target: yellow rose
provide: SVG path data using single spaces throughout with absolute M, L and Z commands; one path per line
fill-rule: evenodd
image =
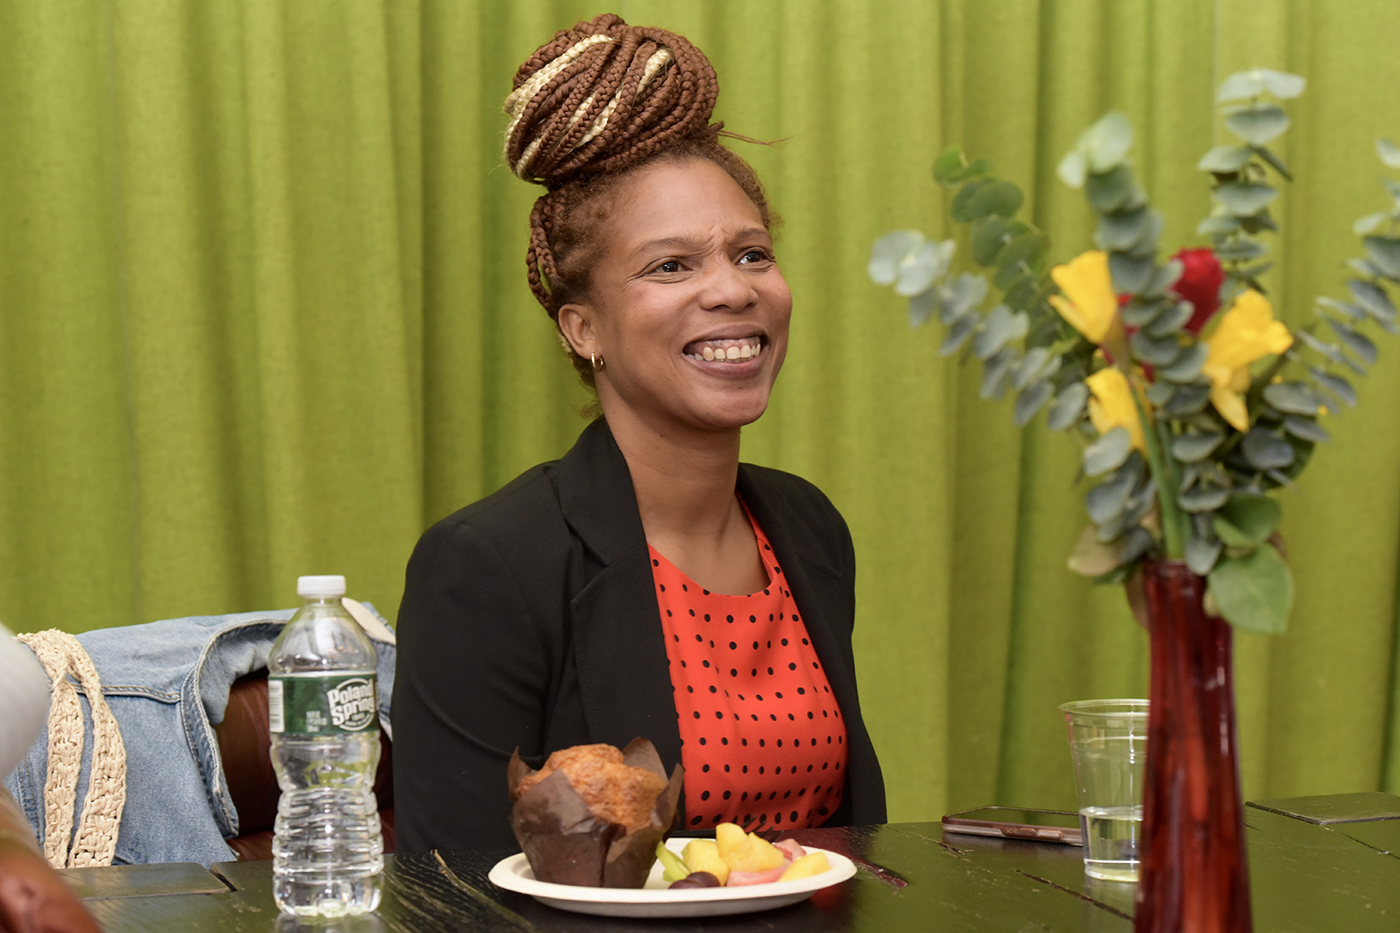
M 1049 300 L 1063 319 L 1094 344 L 1103 345 L 1117 319 L 1118 299 L 1113 290 L 1107 252 L 1091 251 L 1082 254 L 1065 265 L 1056 266 L 1051 271 L 1051 278 L 1064 294 L 1049 296 Z
M 1248 411 L 1243 394 L 1250 386 L 1252 364 L 1263 357 L 1284 353 L 1294 341 L 1286 326 L 1273 318 L 1269 301 L 1256 291 L 1248 290 L 1238 295 L 1207 342 L 1209 353 L 1201 372 L 1211 379 L 1211 401 L 1224 419 L 1239 431 L 1247 431 L 1249 427 Z
M 1128 430 L 1133 448 L 1146 452 L 1143 428 L 1128 379 L 1118 368 L 1106 367 L 1086 378 L 1085 383 L 1091 393 L 1088 407 L 1090 418 L 1095 428 L 1101 436 L 1120 426 Z

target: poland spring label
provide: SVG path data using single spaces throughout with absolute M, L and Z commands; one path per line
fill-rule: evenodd
M 275 733 L 300 734 L 327 734 L 359 732 L 377 723 L 376 674 L 341 673 L 326 676 L 320 674 L 270 675 L 268 682 L 270 732 Z

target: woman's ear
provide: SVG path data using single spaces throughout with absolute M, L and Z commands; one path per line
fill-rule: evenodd
M 602 356 L 603 352 L 597 338 L 597 333 L 593 325 L 594 310 L 590 305 L 570 303 L 562 306 L 558 314 L 558 326 L 563 337 L 580 357 L 587 359 L 591 356 Z

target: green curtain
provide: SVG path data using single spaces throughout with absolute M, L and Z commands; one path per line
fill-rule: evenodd
M 524 225 L 534 193 L 500 164 L 501 104 L 515 66 L 555 30 L 599 11 L 574 0 L 0 0 L 0 617 L 14 630 L 89 628 L 293 604 L 297 574 L 336 572 L 392 618 L 410 548 L 423 527 L 570 445 L 585 398 L 523 280 Z M 985 802 L 1066 807 L 1073 797 L 1059 702 L 1145 693 L 1145 640 L 1116 589 L 1096 589 L 1063 567 L 1084 518 L 1073 443 L 1038 426 L 1018 433 L 1007 408 L 977 399 L 978 373 L 937 357 L 938 333 L 908 330 L 900 301 L 863 274 L 870 243 L 895 226 L 951 233 L 929 168 L 940 148 L 957 141 L 1027 189 L 1028 209 L 1066 258 L 1088 245 L 1093 220 L 1080 195 L 1058 184 L 1053 168 L 1084 127 L 1112 107 L 1134 120 L 1139 175 L 1168 220 L 1164 244 L 1195 245 L 1209 185 L 1194 163 L 1217 139 L 1212 90 L 1229 72 L 1256 65 L 1300 72 L 1311 80 L 1281 150 L 1299 178 L 1284 194 L 1272 297 L 1288 321 L 1303 322 L 1314 294 L 1341 294 L 1352 219 L 1386 205 L 1373 139 L 1400 135 L 1400 24 L 1389 0 L 749 0 L 622 0 L 618 13 L 685 33 L 712 56 L 723 82 L 718 115 L 734 131 L 781 144 L 739 147 L 759 168 L 784 219 L 779 255 L 796 298 L 791 352 L 770 412 L 745 434 L 745 458 L 806 475 L 827 491 L 851 523 L 860 561 L 857 655 L 865 713 L 887 772 L 891 819 L 910 821 Z M 1396 569 L 1400 562 L 1400 345 L 1387 341 L 1356 412 L 1341 412 L 1298 490 L 1282 496 L 1299 595 L 1288 635 L 1238 638 L 1237 670 L 1246 795 L 1256 797 L 1400 788 L 1400 685 L 1396 679 Z

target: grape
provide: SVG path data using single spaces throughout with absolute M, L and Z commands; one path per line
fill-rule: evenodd
M 720 887 L 720 883 L 714 874 L 703 871 L 698 871 L 690 874 L 686 877 L 670 884 L 671 889 Z

